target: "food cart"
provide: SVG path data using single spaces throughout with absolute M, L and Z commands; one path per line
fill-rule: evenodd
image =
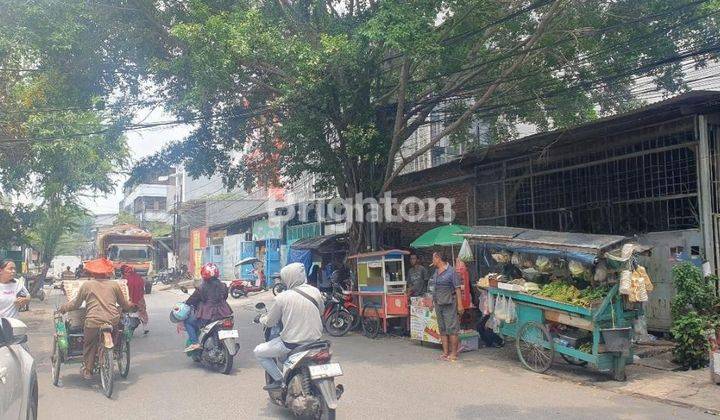
M 407 318 L 409 315 L 404 257 L 410 252 L 395 249 L 354 255 L 348 257 L 348 261 L 354 261 L 356 277 L 358 304 L 361 310 L 362 324 L 367 335 L 374 336 L 378 335 L 381 323 L 383 331 L 387 334 L 388 319 L 397 318 Z
M 503 274 L 492 273 L 480 279 L 477 286 L 485 293 L 486 305 L 493 306 L 494 316 L 501 312 L 500 320 L 496 322 L 495 329 L 504 336 L 514 338 L 518 357 L 525 367 L 536 372 L 544 372 L 550 368 L 556 352 L 570 364 L 584 366 L 589 364 L 601 371 L 611 373 L 615 380 L 625 380 L 625 366 L 632 362 L 632 324 L 643 312 L 636 295 L 629 293 L 627 279 L 638 270 L 633 260 L 634 247 L 627 238 L 620 236 L 567 233 L 500 227 L 476 227 L 463 236 L 476 246 L 477 259 L 485 272 L 498 267 L 518 266 L 523 278 L 510 280 L 507 269 Z M 551 290 L 568 290 L 566 302 L 549 297 Z M 646 284 L 638 280 L 651 291 L 652 285 L 648 277 Z M 580 290 L 580 283 L 587 283 L 586 289 Z

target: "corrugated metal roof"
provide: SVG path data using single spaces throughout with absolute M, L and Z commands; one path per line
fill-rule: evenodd
M 490 226 L 475 226 L 467 233 L 460 235 L 472 239 L 482 242 L 511 246 L 530 247 L 597 254 L 618 246 L 629 239 L 623 236 L 564 232 L 526 229 L 512 227 Z

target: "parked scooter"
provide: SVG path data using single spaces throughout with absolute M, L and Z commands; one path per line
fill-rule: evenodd
M 325 328 L 331 336 L 338 337 L 345 335 L 348 332 L 357 328 L 360 322 L 360 314 L 358 306 L 353 302 L 352 293 L 337 286 L 333 286 L 333 292 L 325 295 L 325 310 L 322 317 Z
M 249 281 L 239 279 L 233 280 L 230 284 L 230 295 L 235 299 L 246 296 L 250 293 L 260 292 L 268 290 L 265 276 L 261 275 L 259 279 L 259 284 L 257 285 Z M 261 261 L 255 257 L 250 257 L 242 260 L 234 266 L 238 267 L 244 265 L 250 264 L 254 265 Z M 273 287 L 272 286 L 273 295 L 277 295 L 284 290 L 284 286 L 282 283 L 275 281 Z M 279 278 L 279 274 L 274 274 L 273 277 L 275 279 Z
M 335 384 L 334 378 L 342 375 L 342 369 L 338 363 L 330 363 L 331 357 L 330 342 L 323 340 L 300 346 L 292 350 L 284 360 L 276 360 L 283 376 L 283 388 L 268 390 L 268 394 L 272 402 L 280 406 L 288 408 L 297 416 L 308 417 L 316 419 L 329 420 L 335 419 L 338 400 L 344 392 L 344 386 Z M 279 335 L 280 329 L 276 327 L 264 327 L 265 340 L 269 341 Z M 254 305 L 257 310 L 266 312 L 265 304 L 261 302 Z M 271 376 L 266 373 L 266 385 L 274 381 Z M 262 314 L 258 314 L 253 322 L 258 323 Z

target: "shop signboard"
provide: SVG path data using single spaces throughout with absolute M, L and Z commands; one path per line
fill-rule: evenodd
M 261 219 L 253 222 L 252 232 L 254 241 L 261 241 L 269 239 L 282 239 L 282 230 L 283 226 L 282 223 L 270 224 L 268 219 Z

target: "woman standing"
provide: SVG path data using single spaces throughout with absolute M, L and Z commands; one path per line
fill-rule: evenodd
M 141 276 L 137 274 L 131 266 L 124 265 L 120 268 L 123 274 L 123 278 L 127 281 L 128 290 L 131 303 L 136 305 L 138 309 L 138 316 L 143 325 L 145 335 L 149 333 L 148 326 L 149 318 L 144 297 L 144 287 L 145 283 Z
M 0 264 L 0 317 L 17 318 L 18 314 L 18 309 L 24 305 L 28 304 L 30 300 L 30 295 L 27 289 L 19 282 L 15 279 L 16 271 L 15 263 L 10 260 L 3 260 Z

